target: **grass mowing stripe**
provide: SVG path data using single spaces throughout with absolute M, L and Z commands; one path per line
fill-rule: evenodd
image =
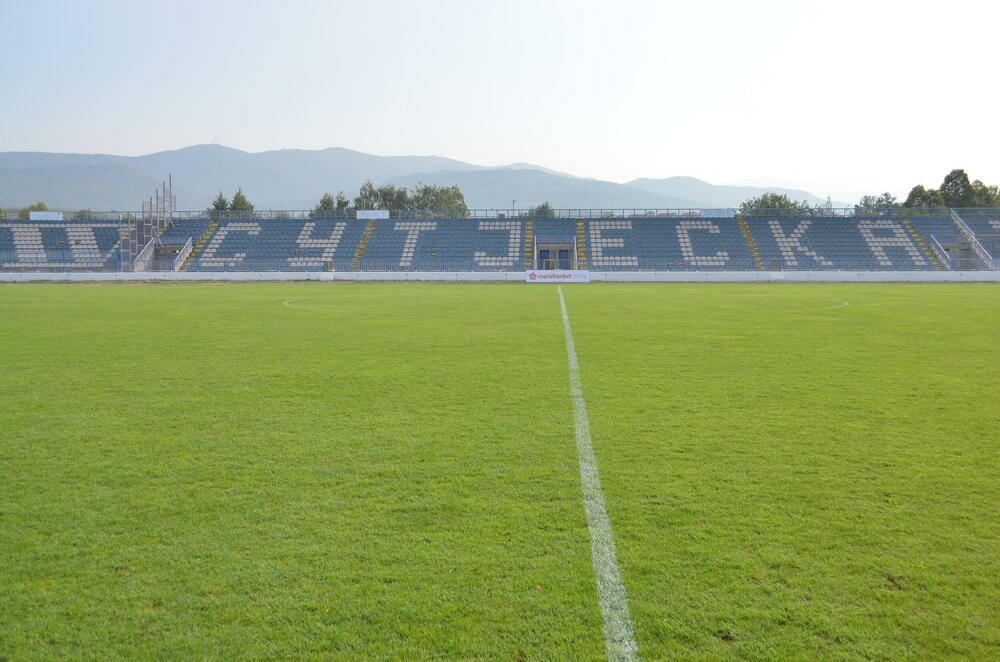
M 562 290 L 560 285 L 558 289 L 569 367 L 569 380 L 575 420 L 575 436 L 579 460 L 584 507 L 591 539 L 592 559 L 603 622 L 606 646 L 609 659 L 615 661 L 640 660 L 626 594 L 618 564 L 614 541 L 601 487 L 599 474 L 593 449 L 577 357 L 569 317 Z

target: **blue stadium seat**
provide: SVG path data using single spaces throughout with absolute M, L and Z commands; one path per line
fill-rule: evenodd
M 228 219 L 220 222 L 196 257 L 194 269 L 201 271 L 341 271 L 350 270 L 365 225 L 364 221 L 324 219 Z
M 519 219 L 427 219 L 400 218 L 377 220 L 366 249 L 361 268 L 366 271 L 497 271 L 522 269 L 524 252 L 524 222 Z
M 801 216 L 803 217 L 755 217 L 746 219 L 766 270 L 930 270 L 936 267 L 900 219 L 881 217 L 870 218 Z
M 121 254 L 122 232 L 128 226 L 112 221 L 105 222 L 73 221 L 10 221 L 0 223 L 0 269 L 6 270 L 41 271 L 118 271 L 123 262 L 127 263 L 132 257 Z
M 569 267 L 583 266 L 597 271 L 662 270 L 926 270 L 941 268 L 936 243 L 959 245 L 965 236 L 947 210 L 909 210 L 877 216 L 753 216 L 742 221 L 727 214 L 706 215 L 573 218 L 448 218 L 404 217 L 373 220 L 290 218 L 230 218 L 214 223 L 206 217 L 174 218 L 159 234 L 164 245 L 179 246 L 190 240 L 198 247 L 191 259 L 191 269 L 201 271 L 520 271 L 538 243 L 570 244 L 585 251 Z M 128 232 L 128 222 L 106 221 L 0 221 L 0 270 L 130 270 L 135 256 L 126 252 L 121 235 Z M 964 220 L 987 246 L 1000 247 L 1000 210 L 962 210 Z M 968 268 L 981 268 L 981 262 L 970 258 Z M 149 268 L 173 267 L 169 259 Z M 753 240 L 757 253 L 748 245 L 745 230 Z M 962 268 L 957 262 L 945 262 L 949 268 Z M 536 243 L 527 243 L 530 230 Z
M 636 270 L 754 270 L 754 262 L 737 221 L 732 218 L 703 218 L 699 217 L 667 218 L 634 217 L 588 219 L 586 236 L 590 268 L 594 270 L 624 271 Z

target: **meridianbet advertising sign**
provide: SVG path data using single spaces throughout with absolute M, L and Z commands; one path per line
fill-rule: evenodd
M 531 270 L 526 272 L 525 280 L 529 283 L 590 283 L 590 278 L 589 271 L 583 270 Z

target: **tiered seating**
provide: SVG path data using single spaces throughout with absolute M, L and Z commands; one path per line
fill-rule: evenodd
M 1000 233 L 1000 208 L 960 208 L 955 210 L 965 223 L 978 234 L 980 232 L 990 234 Z
M 943 243 L 945 241 L 960 236 L 961 232 L 958 227 L 948 214 L 942 214 L 940 215 L 914 216 L 908 216 L 908 219 L 916 230 L 922 235 L 925 240 L 929 242 L 932 236 Z
M 195 260 L 194 271 L 284 271 L 349 270 L 366 224 L 355 220 L 313 219 L 280 219 L 242 220 L 235 219 L 221 221 Z
M 206 218 L 175 219 L 161 233 L 162 246 L 140 267 L 145 271 L 174 269 L 177 249 L 190 239 L 197 248 L 185 264 L 194 271 L 520 271 L 537 245 L 553 251 L 549 265 L 602 271 L 659 270 L 931 270 L 939 267 L 932 239 L 942 244 L 947 269 L 982 269 L 982 263 L 946 210 L 906 211 L 896 216 L 822 216 L 729 218 L 704 216 L 666 217 L 535 218 L 531 222 L 533 242 L 526 245 L 526 218 L 396 218 L 372 220 L 246 217 L 212 222 Z M 124 253 L 122 235 L 128 236 L 128 224 L 115 221 L 0 221 L 0 270 L 132 270 L 135 255 Z M 963 217 L 989 251 L 1000 256 L 1000 210 L 961 210 Z M 756 261 L 747 238 L 752 237 L 760 258 Z
M 367 271 L 493 271 L 515 270 L 523 267 L 524 241 L 524 229 L 522 219 L 381 219 L 376 222 L 361 264 L 361 269 Z
M 991 208 L 987 209 L 962 209 L 956 210 L 964 221 L 975 234 L 977 239 L 993 258 L 994 264 L 1000 267 L 1000 209 Z
M 605 218 L 588 220 L 586 237 L 590 268 L 597 270 L 754 270 L 754 263 L 748 247 L 741 234 L 739 223 L 731 218 L 693 218 Z
M 989 235 L 994 234 L 1000 234 L 1000 215 L 992 217 L 982 216 L 973 217 L 968 219 L 963 218 L 967 224 L 977 235 L 985 234 Z
M 905 219 L 916 229 L 932 252 L 939 258 L 942 251 L 946 257 L 945 264 L 947 269 L 955 270 L 976 269 L 981 268 L 981 264 L 978 260 L 962 257 L 961 251 L 954 251 L 954 247 L 966 244 L 965 237 L 946 209 L 936 213 L 932 212 L 925 215 L 913 216 L 908 214 Z
M 971 229 L 976 233 L 976 237 L 993 258 L 995 262 L 1000 260 L 1000 216 L 991 218 L 982 218 L 976 219 L 976 225 L 970 224 Z
M 962 209 L 956 210 L 961 217 L 975 234 L 977 238 L 995 259 L 1000 258 L 1000 210 L 993 208 L 987 209 Z
M 568 218 L 540 218 L 534 220 L 534 245 L 528 247 L 528 253 L 532 255 L 536 246 L 547 245 L 577 245 L 577 220 Z M 544 256 L 539 249 L 539 261 L 534 265 L 536 269 L 555 268 L 570 268 L 574 265 L 570 256 L 562 260 L 558 252 L 549 255 L 546 261 Z
M 120 250 L 123 226 L 115 222 L 24 221 L 0 222 L 0 270 L 59 271 L 74 270 L 97 271 L 118 270 L 123 259 L 127 263 L 131 256 L 120 256 Z
M 209 227 L 211 221 L 206 218 L 187 218 L 172 220 L 167 228 L 159 235 L 163 244 L 184 244 L 189 237 L 193 243 L 197 243 L 199 239 Z
M 174 271 L 178 266 L 176 262 L 178 256 L 189 240 L 193 248 L 209 228 L 211 220 L 203 217 L 171 220 L 164 229 L 159 232 L 159 244 L 155 246 L 153 255 L 142 270 L 147 271 Z
M 847 218 L 839 217 L 759 218 L 746 219 L 766 270 L 928 270 L 936 268 L 900 220 L 888 218 Z

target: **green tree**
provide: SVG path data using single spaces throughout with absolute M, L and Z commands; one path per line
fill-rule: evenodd
M 410 191 L 408 203 L 410 208 L 428 210 L 447 210 L 447 215 L 464 217 L 468 215 L 469 210 L 464 198 L 464 194 L 458 186 L 443 186 L 419 184 Z
M 360 188 L 357 196 L 354 200 L 354 208 L 361 210 L 373 210 L 377 209 L 394 211 L 407 210 L 447 210 L 447 215 L 465 217 L 469 212 L 462 190 L 457 186 L 443 186 L 419 184 L 412 189 L 390 185 L 376 186 L 370 181 L 366 181 Z M 348 209 L 348 201 L 341 192 L 338 196 L 335 204 L 337 209 Z
M 995 185 L 991 186 L 987 186 L 980 180 L 976 180 L 972 182 L 973 198 L 973 206 L 978 207 L 1000 207 L 1000 187 Z
M 773 210 L 783 210 L 777 213 L 783 215 L 804 215 L 813 213 L 813 208 L 805 201 L 798 202 L 791 199 L 788 195 L 768 192 L 758 196 L 752 197 L 742 202 L 737 212 L 738 217 L 747 216 L 774 215 Z
M 555 216 L 555 211 L 547 201 L 539 205 L 530 209 L 528 215 L 534 218 L 550 218 Z
M 379 209 L 397 210 L 413 208 L 409 199 L 408 190 L 404 187 L 396 187 L 392 185 L 385 185 L 378 188 Z
M 316 207 L 310 212 L 310 217 L 315 218 L 331 218 L 335 216 L 336 206 L 336 201 L 330 193 L 324 193 Z
M 222 216 L 222 212 L 228 211 L 229 203 L 221 190 L 213 201 L 212 205 L 208 210 L 210 218 L 218 218 Z
M 927 189 L 920 185 L 913 187 L 903 205 L 905 207 L 974 207 L 1000 207 L 1000 186 L 988 186 L 980 180 L 970 181 L 969 177 L 963 169 L 953 169 L 944 179 L 939 189 Z
M 89 209 L 81 209 L 75 213 L 74 218 L 76 220 L 83 221 L 94 220 L 95 216 L 93 212 Z
M 912 188 L 907 198 L 903 203 L 903 207 L 910 208 L 923 208 L 942 207 L 946 206 L 943 198 L 940 192 L 935 189 L 926 189 L 922 185 L 918 185 Z
M 363 183 L 359 190 L 357 197 L 354 200 L 354 205 L 356 209 L 366 210 L 377 209 L 380 201 L 378 190 L 370 180 Z
M 939 191 L 946 207 L 971 207 L 975 206 L 975 192 L 967 174 L 963 169 L 953 169 L 944 179 Z
M 389 210 L 399 210 L 411 208 L 407 189 L 403 187 L 396 187 L 392 185 L 384 185 L 378 188 L 369 180 L 362 185 L 355 200 L 355 209 L 372 210 L 378 209 Z
M 234 195 L 229 205 L 229 211 L 250 212 L 254 211 L 254 205 L 247 198 L 240 187 Z
M 863 196 L 858 203 L 854 207 L 856 216 L 868 215 L 870 216 L 881 214 L 884 210 L 900 207 L 896 197 L 887 192 L 877 196 L 871 195 Z
M 35 211 L 49 211 L 48 207 L 46 206 L 44 202 L 38 202 L 27 206 L 19 211 L 18 218 L 21 220 L 30 220 L 30 212 Z
M 339 191 L 335 201 L 336 210 L 347 210 L 350 206 L 350 202 L 348 198 L 344 195 L 343 191 Z

